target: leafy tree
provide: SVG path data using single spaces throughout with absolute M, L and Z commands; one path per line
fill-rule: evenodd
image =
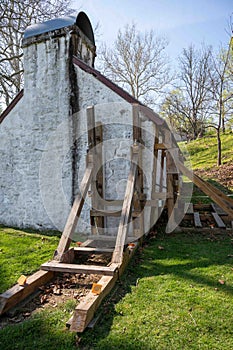
M 117 37 L 112 48 L 107 48 L 105 44 L 100 52 L 100 58 L 104 72 L 109 78 L 125 89 L 136 98 L 148 104 L 155 105 L 155 97 L 162 92 L 164 88 L 171 80 L 167 56 L 166 57 L 165 50 L 168 44 L 167 40 L 163 37 L 155 36 L 155 32 L 151 31 L 142 33 L 138 31 L 136 25 L 132 24 L 125 27 L 123 31 L 119 30 Z
M 43 21 L 71 13 L 70 5 L 71 1 L 59 0 L 1 0 L 0 5 L 0 39 L 1 43 L 0 50 L 0 97 L 4 104 L 8 105 L 17 92 L 19 92 L 22 87 L 23 79 L 23 64 L 22 59 L 23 55 L 21 47 L 22 40 L 25 28 L 31 24 Z

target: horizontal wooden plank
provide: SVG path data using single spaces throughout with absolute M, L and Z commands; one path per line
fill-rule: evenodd
M 104 216 L 119 217 L 121 216 L 121 210 L 112 211 L 108 210 L 91 210 L 90 215 L 93 216 L 102 216 L 100 217 Z
M 109 276 L 114 275 L 118 268 L 118 264 L 111 264 L 111 266 L 100 266 L 96 265 L 72 264 L 60 263 L 56 261 L 52 261 L 48 262 L 41 265 L 42 270 L 59 272 L 76 273 L 87 273 L 94 274 L 111 275 Z
M 54 275 L 55 274 L 51 271 L 44 271 L 40 270 L 35 273 L 27 278 L 26 285 L 22 286 L 21 286 L 17 284 L 0 295 L 0 315 L 4 313 L 24 299 L 35 291 L 42 285 L 46 283 L 52 279 Z
M 116 234 L 115 236 L 111 236 L 106 234 L 104 235 L 90 235 L 89 237 L 92 241 L 92 243 L 90 243 L 94 246 L 95 245 L 95 241 L 112 242 L 115 244 L 116 238 Z M 135 238 L 134 236 L 130 236 L 128 237 L 127 238 L 127 242 L 132 242 L 136 239 Z
M 113 248 L 103 248 L 99 247 L 101 248 L 91 247 L 85 247 L 79 246 L 81 247 L 77 247 L 73 248 L 74 250 L 75 255 L 77 252 L 77 254 L 82 253 L 88 253 L 86 254 L 94 253 L 98 254 L 99 253 L 109 253 L 113 252 Z
M 226 228 L 226 225 L 225 224 L 218 214 L 214 212 L 212 212 L 212 216 L 214 217 L 216 223 L 219 228 Z
M 158 143 L 154 145 L 154 149 L 157 150 L 166 150 L 167 148 L 164 143 Z

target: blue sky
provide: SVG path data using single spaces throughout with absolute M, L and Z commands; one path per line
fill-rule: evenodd
M 101 35 L 98 40 L 105 42 L 109 45 L 113 42 L 119 29 L 124 27 L 128 23 L 135 22 L 139 30 L 143 31 L 152 29 L 158 34 L 166 37 L 169 41 L 169 45 L 167 51 L 172 60 L 175 60 L 184 47 L 188 47 L 191 43 L 198 47 L 204 42 L 218 49 L 221 43 L 224 44 L 230 39 L 226 32 L 230 15 L 233 13 L 233 0 L 132 0 L 74 0 L 72 5 L 78 11 L 82 10 L 87 14 L 94 26 L 98 21 L 100 24 L 100 31 Z

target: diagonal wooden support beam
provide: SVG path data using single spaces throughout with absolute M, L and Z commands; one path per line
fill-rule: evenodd
M 138 170 L 139 150 L 138 146 L 133 146 L 133 153 L 132 155 L 130 171 L 127 182 L 125 196 L 123 204 L 121 217 L 117 236 L 116 241 L 115 247 L 112 258 L 112 263 L 122 263 L 124 246 L 127 238 L 129 222 L 131 215 L 132 201 L 134 192 L 134 188 L 137 170 Z
M 176 162 L 176 163 L 182 173 L 186 176 L 199 188 L 217 204 L 228 214 L 229 214 L 231 218 L 233 218 L 232 199 L 228 200 L 230 199 L 224 194 L 216 188 L 203 180 L 188 169 L 179 161 Z
M 85 199 L 89 187 L 92 179 L 93 165 L 92 156 L 88 153 L 88 160 L 87 167 L 80 185 L 80 192 L 75 199 L 68 218 L 63 232 L 57 248 L 54 255 L 54 260 L 61 261 L 64 253 L 68 250 L 71 242 L 72 236 L 75 230 Z

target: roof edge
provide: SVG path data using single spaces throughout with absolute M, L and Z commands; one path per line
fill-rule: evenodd
M 2 122 L 10 112 L 17 104 L 23 96 L 24 94 L 24 90 L 22 89 L 15 97 L 7 107 L 2 113 L 0 116 L 0 125 Z
M 86 72 L 93 75 L 94 77 L 121 97 L 131 104 L 136 104 L 139 106 L 139 110 L 145 114 L 154 124 L 158 125 L 162 125 L 165 121 L 156 113 L 150 108 L 146 106 L 139 101 L 123 89 L 110 80 L 97 70 L 89 66 L 84 62 L 75 56 L 73 56 L 73 63 Z

